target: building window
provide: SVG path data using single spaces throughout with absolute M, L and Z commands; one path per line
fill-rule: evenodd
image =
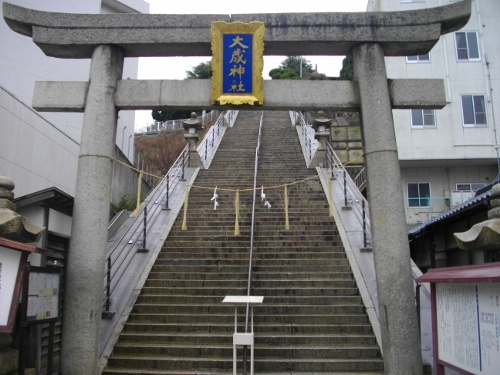
M 465 191 L 476 191 L 485 186 L 487 184 L 483 183 L 457 183 L 456 186 L 456 190 Z
M 479 47 L 478 40 L 476 32 L 456 32 L 455 34 L 457 57 L 457 59 L 463 61 L 475 61 L 480 60 L 479 51 Z
M 435 110 L 419 109 L 411 109 L 411 115 L 412 127 L 417 128 L 421 128 L 436 127 L 435 114 Z
M 486 112 L 485 103 L 485 99 L 483 95 L 462 95 L 461 98 L 462 108 L 463 122 L 464 126 L 486 126 L 487 124 Z
M 406 59 L 407 63 L 413 63 L 426 62 L 430 62 L 430 53 L 426 53 L 428 54 L 419 55 L 407 56 Z
M 419 183 L 407 183 L 408 199 L 408 207 L 430 207 L 430 183 L 425 183 L 421 182 Z

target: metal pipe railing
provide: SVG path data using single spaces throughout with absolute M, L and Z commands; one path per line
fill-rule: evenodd
M 300 141 L 303 151 L 303 152 L 306 157 L 306 164 L 308 165 L 310 164 L 314 154 L 319 145 L 318 141 L 314 138 L 315 132 L 312 126 L 308 125 L 305 117 L 302 113 L 298 113 L 298 120 L 300 124 L 301 128 L 301 134 Z
M 371 228 L 369 216 L 369 207 L 366 199 L 361 192 L 357 183 L 352 179 L 337 155 L 329 143 L 327 143 L 327 164 L 330 169 L 331 176 L 337 180 L 342 187 L 344 198 L 344 205 L 351 208 L 363 229 L 365 248 L 367 243 L 371 243 Z M 361 184 L 363 182 L 357 182 Z
M 141 209 L 139 213 L 132 223 L 128 231 L 126 231 L 109 252 L 106 259 L 106 267 L 103 304 L 104 312 L 110 312 L 110 300 L 113 293 L 128 267 L 132 262 L 135 255 L 134 246 L 128 247 L 127 244 L 136 244 L 141 235 L 144 233 L 144 226 L 145 208 L 149 207 L 149 214 L 146 220 L 146 226 L 155 221 L 162 209 L 162 205 L 157 203 L 161 201 L 166 188 L 168 188 L 168 194 L 171 194 L 181 176 L 184 169 L 185 155 L 188 146 L 186 146 L 165 176 L 148 195 L 145 199 L 146 203 Z M 151 224 L 146 231 L 146 236 L 151 228 Z
M 189 164 L 190 155 L 189 150 L 189 145 L 186 145 L 170 169 L 164 177 L 148 195 L 145 199 L 145 203 L 127 231 L 122 236 L 108 253 L 106 260 L 106 269 L 103 294 L 103 313 L 110 312 L 110 307 L 111 297 L 113 293 L 128 267 L 132 262 L 136 252 L 134 245 L 138 243 L 141 236 L 146 237 L 163 208 L 168 208 L 168 201 L 169 197 L 175 188 L 177 182 L 184 180 L 185 174 L 185 169 Z M 224 120 L 224 113 L 222 113 L 216 123 L 221 125 L 211 127 L 210 131 L 214 134 L 220 135 L 220 130 L 217 128 L 222 125 Z M 163 197 L 164 193 L 166 201 L 165 206 L 161 204 Z M 200 144 L 198 147 L 198 152 L 205 146 Z M 145 210 L 148 210 L 148 216 L 145 215 Z
M 253 261 L 253 247 L 254 243 L 255 223 L 255 216 L 256 196 L 258 164 L 260 148 L 261 144 L 261 136 L 263 121 L 263 113 L 262 111 L 260 120 L 257 144 L 255 154 L 254 180 L 253 183 L 253 200 L 252 205 L 251 226 L 250 241 L 249 264 L 248 276 L 247 285 L 247 296 L 251 296 L 252 265 Z M 247 371 L 247 348 L 246 344 L 243 348 L 243 375 L 246 375 Z M 245 333 L 248 333 L 249 321 L 250 309 L 250 305 L 246 303 L 245 322 Z

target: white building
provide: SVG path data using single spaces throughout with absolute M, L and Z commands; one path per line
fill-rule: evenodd
M 83 118 L 83 114 L 65 113 L 39 113 L 31 108 L 35 81 L 89 81 L 90 59 L 78 60 L 69 60 L 47 57 L 33 42 L 31 38 L 20 35 L 9 28 L 2 17 L 0 21 L 0 175 L 7 176 L 15 182 L 14 194 L 17 199 L 18 213 L 26 217 L 35 225 L 48 228 L 37 245 L 50 250 L 30 256 L 31 265 L 42 266 L 58 263 L 59 267 L 64 267 L 71 229 L 71 215 L 75 188 Z M 75 13 L 149 13 L 149 4 L 142 0 L 7 0 L 13 4 L 32 9 L 45 11 Z M 116 142 L 116 156 L 124 160 L 133 161 L 134 112 L 121 111 L 119 115 Z M 27 366 L 35 368 L 35 373 L 44 373 L 47 361 L 47 325 L 34 327 L 30 332 L 30 349 L 27 355 Z M 123 78 L 137 79 L 138 59 L 127 58 L 124 67 Z M 132 175 L 127 167 L 115 167 L 113 186 L 125 186 L 124 180 Z M 55 336 L 56 347 L 54 356 L 58 358 L 60 336 L 59 323 Z M 17 359 L 10 354 L 10 361 L 17 364 Z M 58 372 L 58 359 L 54 363 L 54 370 Z M 0 352 L 0 361 L 6 360 Z
M 89 81 L 90 59 L 71 60 L 48 57 L 34 44 L 31 38 L 23 36 L 11 30 L 1 18 L 0 26 L 0 174 L 11 178 L 16 184 L 14 191 L 16 198 L 27 196 L 31 198 L 19 203 L 19 213 L 25 215 L 36 225 L 48 226 L 50 231 L 66 236 L 70 234 L 71 218 L 61 217 L 61 213 L 51 208 L 52 219 L 48 225 L 46 215 L 40 207 L 41 202 L 30 208 L 29 203 L 35 200 L 34 195 L 43 199 L 47 198 L 47 194 L 36 194 L 54 188 L 66 198 L 72 199 L 75 193 L 76 177 L 83 119 L 83 114 L 67 113 L 38 113 L 31 107 L 35 81 Z M 149 12 L 149 4 L 142 0 L 8 0 L 13 4 L 37 10 L 74 13 L 128 13 Z M 121 159 L 133 161 L 133 145 L 134 111 L 121 111 L 118 123 L 116 145 L 122 151 Z M 123 78 L 137 78 L 138 59 L 125 59 Z M 117 175 L 116 179 L 118 184 L 123 175 Z M 47 245 L 47 234 L 41 244 Z M 55 225 L 59 222 L 65 225 Z
M 16 184 L 15 195 L 18 197 L 51 187 L 55 187 L 74 197 L 79 146 L 84 114 L 64 113 L 39 113 L 33 110 L 31 106 L 35 81 L 88 81 L 89 76 L 90 60 L 70 60 L 47 57 L 33 42 L 31 38 L 23 36 L 11 30 L 1 18 L 0 26 L 0 174 L 10 177 Z M 37 10 L 74 13 L 149 13 L 149 3 L 142 0 L 8 0 L 13 4 Z M 134 111 L 121 111 L 117 131 L 117 145 L 128 160 L 133 160 L 133 145 Z M 137 78 L 138 59 L 127 58 L 125 62 L 123 78 Z
M 386 62 L 388 78 L 438 78 L 444 80 L 447 105 L 443 110 L 393 110 L 406 210 L 407 221 L 410 226 L 426 221 L 473 196 L 475 190 L 495 180 L 499 171 L 498 135 L 500 108 L 500 48 L 500 0 L 472 0 L 472 17 L 464 28 L 454 33 L 443 36 L 428 55 L 400 57 L 386 57 Z M 399 11 L 448 5 L 458 0 L 368 0 L 367 11 Z

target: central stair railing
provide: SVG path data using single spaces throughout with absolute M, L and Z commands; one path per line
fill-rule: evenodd
M 253 200 L 252 204 L 251 227 L 250 241 L 249 264 L 247 287 L 247 296 L 251 296 L 252 267 L 253 261 L 254 231 L 255 233 L 255 216 L 257 181 L 258 164 L 260 148 L 261 144 L 261 136 L 263 121 L 263 112 L 262 110 L 259 126 L 258 139 L 255 154 L 254 180 L 253 183 Z M 243 348 L 243 375 L 247 375 L 247 347 L 246 344 Z M 245 333 L 248 333 L 249 325 L 250 308 L 250 304 L 246 304 L 245 321 Z

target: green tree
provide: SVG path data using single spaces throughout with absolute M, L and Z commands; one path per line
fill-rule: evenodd
M 284 69 L 280 68 L 274 68 L 269 72 L 269 76 L 273 79 L 293 79 L 297 80 L 301 78 L 300 77 L 293 69 L 289 68 Z
M 279 67 L 273 69 L 269 72 L 269 76 L 273 79 L 300 79 L 301 69 L 301 63 L 302 65 L 302 78 L 307 76 L 315 71 L 311 64 L 304 57 L 300 56 L 287 56 L 286 59 L 281 62 Z
M 189 79 L 208 79 L 212 77 L 211 61 L 206 61 L 208 62 L 202 62 L 197 65 L 193 67 L 191 71 L 186 71 L 186 78 Z
M 338 77 L 342 80 L 352 80 L 354 79 L 354 75 L 352 61 L 352 57 L 348 56 L 343 59 L 342 65 L 342 69 L 340 71 L 340 77 Z

